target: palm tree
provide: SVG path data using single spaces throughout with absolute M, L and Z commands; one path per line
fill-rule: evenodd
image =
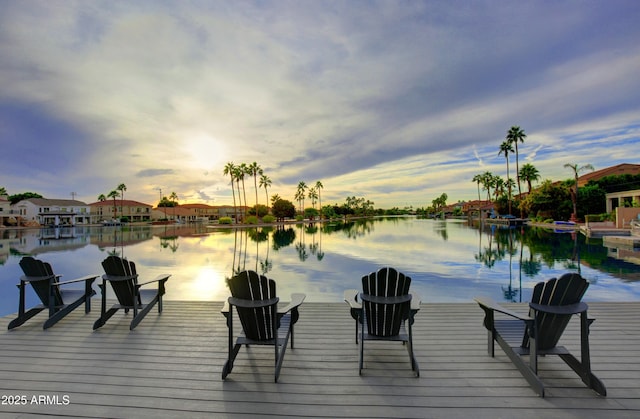
M 480 185 L 482 182 L 482 174 L 477 174 L 473 177 L 472 182 L 477 182 L 478 202 L 478 213 L 480 217 L 481 204 L 480 201 L 481 201 L 480 192 Z
M 251 174 L 254 178 L 254 184 L 256 199 L 255 203 L 256 207 L 256 211 L 257 210 L 258 200 L 258 195 L 257 176 L 258 174 L 262 175 L 263 171 L 261 167 L 256 163 L 258 162 L 254 162 L 247 166 L 249 167 L 248 168 L 249 174 Z
M 108 193 L 107 198 L 113 198 L 114 204 L 114 219 L 117 219 L 117 212 L 116 203 L 116 199 L 119 195 L 119 192 L 116 190 L 112 190 L 112 191 Z
M 505 140 L 500 146 L 500 150 L 498 155 L 503 154 L 505 155 L 507 168 L 507 179 L 511 178 L 510 177 L 509 168 L 509 153 L 513 153 L 514 150 L 510 142 Z M 511 183 L 508 183 L 508 201 L 509 215 L 512 211 L 511 195 L 512 197 L 511 190 Z
M 578 175 L 580 171 L 587 170 L 594 170 L 594 167 L 590 164 L 586 164 L 582 166 L 578 166 L 578 164 L 571 164 L 567 163 L 563 167 L 572 169 L 574 174 L 575 184 L 575 188 L 571 195 L 573 206 L 573 213 L 571 219 L 575 221 L 577 218 L 577 210 L 578 188 Z
M 315 205 L 317 198 L 318 200 L 318 195 L 317 191 L 315 187 L 311 187 L 313 188 L 310 188 L 308 194 L 308 198 L 311 199 L 312 203 L 312 207 L 315 209 Z
M 530 194 L 532 190 L 532 182 L 540 180 L 540 175 L 538 170 L 530 163 L 525 163 L 519 172 L 519 177 L 527 182 L 528 188 L 528 193 Z
M 106 201 L 107 197 L 103 194 L 100 194 L 97 199 L 98 199 L 99 202 L 103 202 Z
M 506 140 L 513 145 L 515 145 L 516 169 L 517 178 L 516 180 L 518 188 L 518 194 L 521 195 L 521 191 L 519 169 L 519 161 L 518 142 L 524 143 L 525 138 L 527 137 L 524 131 L 518 126 L 512 126 L 507 133 Z
M 231 179 L 231 183 L 233 199 L 234 213 L 235 221 L 237 221 L 236 204 L 235 195 L 234 182 L 234 178 L 235 166 L 232 162 L 228 162 L 225 166 L 223 172 L 224 175 L 229 175 Z
M 264 187 L 265 191 L 266 199 L 266 203 L 267 207 L 269 205 L 268 188 L 272 185 L 272 181 L 271 180 L 268 176 L 261 173 L 259 187 Z
M 172 192 L 169 196 L 169 200 L 173 202 L 174 203 L 173 208 L 174 222 L 176 219 L 176 217 L 175 213 L 178 200 L 178 194 L 177 196 L 176 192 Z
M 247 206 L 246 191 L 244 179 L 245 179 L 245 175 L 250 175 L 251 171 L 249 169 L 249 165 L 248 167 L 246 163 L 241 163 L 239 167 L 239 178 L 242 182 L 242 186 L 244 198 L 244 203 L 243 212 L 244 216 L 243 219 L 246 218 L 246 210 Z
M 242 209 L 241 213 L 243 214 L 243 219 L 244 217 L 244 206 L 242 202 L 242 196 L 240 187 L 241 185 L 241 179 L 243 182 L 244 176 L 244 172 L 241 166 L 235 166 L 234 171 L 234 175 L 237 189 L 238 197 L 238 201 L 239 205 Z M 245 200 L 245 206 L 246 204 L 246 199 Z M 246 194 L 245 193 L 245 198 L 246 198 Z
M 321 181 L 319 180 L 318 180 L 315 185 L 318 195 L 320 212 L 320 217 L 322 220 L 322 211 L 321 194 L 321 190 L 324 187 Z
M 300 181 L 297 187 L 296 197 L 295 197 L 300 203 L 301 201 L 301 212 L 305 211 L 304 210 L 304 203 L 305 193 L 307 189 L 307 185 L 304 181 Z
M 491 189 L 494 185 L 494 179 L 495 177 L 491 172 L 487 171 L 481 175 L 482 177 L 483 189 L 487 191 L 487 201 L 491 202 Z
M 496 200 L 501 196 L 505 195 L 505 190 L 506 182 L 500 177 L 495 176 L 497 177 L 494 177 L 492 182 L 494 189 L 494 193 Z
M 124 193 L 127 189 L 126 185 L 124 183 L 120 183 L 116 189 L 117 190 L 120 192 L 121 200 L 121 208 L 122 214 L 124 217 L 124 207 L 123 203 L 124 197 Z

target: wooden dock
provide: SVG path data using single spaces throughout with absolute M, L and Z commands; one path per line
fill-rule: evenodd
M 15 330 L 6 331 L 10 317 L 0 318 L 0 418 L 56 416 L 102 418 L 238 418 L 242 417 L 375 418 L 585 418 L 640 418 L 640 303 L 590 303 L 590 317 L 596 318 L 590 334 L 593 370 L 609 389 L 606 399 L 585 388 L 579 378 L 555 355 L 540 359 L 541 375 L 547 386 L 547 398 L 538 398 L 498 346 L 495 359 L 486 353 L 486 332 L 482 325 L 483 313 L 475 303 L 455 304 L 423 304 L 414 327 L 415 350 L 422 374 L 418 379 L 413 376 L 406 351 L 400 343 L 370 342 L 365 351 L 365 371 L 358 376 L 358 348 L 354 341 L 354 324 L 344 303 L 304 303 L 296 329 L 294 350 L 288 349 L 278 384 L 273 382 L 273 350 L 261 347 L 242 348 L 232 374 L 223 382 L 220 373 L 226 358 L 227 332 L 220 310 L 222 303 L 167 301 L 162 316 L 153 311 L 133 332 L 128 330 L 128 316 L 119 313 L 100 329 L 92 332 L 92 324 L 98 314 L 78 310 L 49 330 L 42 331 L 43 313 Z M 579 355 L 577 318 L 569 326 L 562 343 Z M 7 404 L 17 396 L 24 404 Z M 510 309 L 527 309 L 509 303 Z

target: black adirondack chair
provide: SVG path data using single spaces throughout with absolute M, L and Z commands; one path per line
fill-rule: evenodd
M 538 356 L 557 355 L 573 369 L 587 386 L 605 397 L 606 389 L 604 384 L 591 372 L 589 340 L 589 327 L 594 320 L 587 317 L 588 304 L 580 302 L 590 283 L 576 273 L 563 274 L 559 279 L 554 278 L 537 284 L 534 288 L 528 315 L 522 315 L 506 309 L 489 299 L 481 298 L 475 299 L 485 313 L 484 325 L 488 331 L 488 353 L 494 357 L 494 341 L 498 343 L 508 357 L 512 361 L 532 387 L 541 397 L 545 397 L 545 387 L 538 374 Z M 581 344 L 581 361 L 579 361 L 563 346 L 557 345 L 567 325 L 574 314 L 580 314 Z M 496 312 L 513 318 L 496 319 Z M 529 355 L 529 363 L 522 357 Z
M 138 284 L 138 276 L 134 262 L 115 256 L 109 256 L 102 263 L 105 273 L 102 277 L 102 284 L 98 284 L 102 292 L 101 309 L 101 316 L 94 324 L 93 329 L 95 330 L 101 327 L 120 309 L 124 309 L 125 313 L 133 310 L 133 317 L 130 324 L 130 330 L 134 329 L 153 307 L 158 304 L 158 313 L 162 313 L 162 297 L 165 293 L 165 284 L 171 274 L 159 274 L 154 280 Z M 106 309 L 107 287 L 107 282 L 110 283 L 118 302 L 108 310 Z M 157 284 L 157 289 L 141 289 L 142 285 Z
M 46 329 L 52 326 L 82 304 L 85 304 L 85 313 L 89 313 L 91 298 L 96 293 L 92 288 L 93 282 L 99 275 L 91 275 L 76 279 L 62 282 L 59 281 L 60 275 L 55 275 L 50 264 L 31 257 L 23 257 L 19 263 L 25 275 L 21 277 L 18 286 L 20 292 L 18 317 L 9 323 L 8 329 L 12 329 L 21 325 L 40 312 L 48 308 L 50 317 L 44 322 L 43 328 Z M 26 311 L 25 306 L 26 283 L 30 283 L 42 303 Z M 84 282 L 84 289 L 63 289 L 62 285 Z
M 414 321 L 415 315 L 420 308 L 420 298 L 409 294 L 411 278 L 393 268 L 385 267 L 362 278 L 363 293 L 359 293 L 357 290 L 348 290 L 344 292 L 345 300 L 349 305 L 351 315 L 355 320 L 356 328 L 355 341 L 360 343 L 359 373 L 362 374 L 364 359 L 364 342 L 370 340 L 401 341 L 407 347 L 412 369 L 419 378 L 419 366 L 413 351 L 413 344 L 412 325 Z
M 291 339 L 291 348 L 294 348 L 294 325 L 299 319 L 299 306 L 304 302 L 305 294 L 292 294 L 290 303 L 282 308 L 278 308 L 279 299 L 276 293 L 276 282 L 254 271 L 244 271 L 231 278 L 228 283 L 232 294 L 221 311 L 226 318 L 228 329 L 228 359 L 222 370 L 222 379 L 226 378 L 233 368 L 235 359 L 242 345 L 273 345 L 275 353 L 275 383 L 279 376 L 289 339 Z M 234 343 L 233 320 L 233 310 L 235 306 L 243 331 Z

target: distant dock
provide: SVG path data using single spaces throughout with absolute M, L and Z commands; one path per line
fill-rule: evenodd
M 524 225 L 525 221 L 524 219 L 518 218 L 488 218 L 484 220 L 485 223 L 490 224 L 505 226 L 520 226 Z

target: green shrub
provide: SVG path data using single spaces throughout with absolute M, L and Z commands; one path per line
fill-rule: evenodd
M 300 214 L 298 214 L 297 216 L 296 214 L 296 218 L 295 216 L 296 221 L 302 221 L 304 220 L 304 216 Z
M 230 217 L 224 216 L 226 217 L 220 217 L 218 221 L 220 225 L 221 224 L 232 224 L 232 218 Z
M 262 220 L 265 223 L 273 223 L 275 221 L 275 217 L 272 215 L 268 214 L 263 217 Z
M 245 224 L 257 224 L 258 222 L 258 218 L 254 215 L 249 215 L 245 220 Z

